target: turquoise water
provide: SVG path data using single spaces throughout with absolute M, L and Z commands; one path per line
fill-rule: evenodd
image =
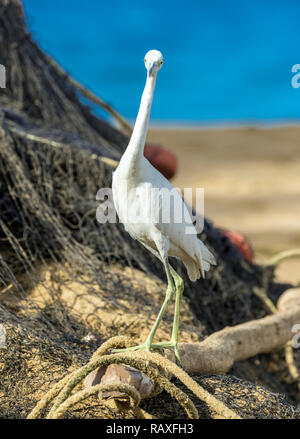
M 289 121 L 300 118 L 300 89 L 294 89 L 291 85 L 291 67 L 300 61 L 300 0 L 277 1 L 239 0 L 190 1 L 132 0 L 105 2 L 94 0 L 23 0 L 30 29 L 42 47 L 57 59 L 73 76 L 116 107 L 123 115 L 130 119 L 135 118 L 145 78 L 143 60 L 145 52 L 150 49 L 159 49 L 164 54 L 165 62 L 159 74 L 152 114 L 152 120 L 163 122 L 172 121 L 211 123 L 248 123 Z

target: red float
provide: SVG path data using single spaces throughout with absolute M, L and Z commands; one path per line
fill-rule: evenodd
M 253 262 L 254 254 L 253 250 L 249 242 L 246 238 L 245 236 L 238 232 L 229 230 L 223 230 L 222 233 L 225 236 L 236 246 L 244 257 L 249 263 Z
M 146 144 L 144 150 L 144 155 L 156 169 L 158 169 L 168 180 L 175 176 L 177 170 L 177 166 L 178 162 L 176 155 L 172 152 L 164 148 L 159 145 L 150 144 Z

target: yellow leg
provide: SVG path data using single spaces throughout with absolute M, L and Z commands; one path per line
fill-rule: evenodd
M 151 347 L 152 348 L 156 346 L 152 344 L 153 339 L 155 335 L 159 325 L 166 311 L 167 307 L 169 303 L 172 299 L 174 295 L 175 291 L 174 282 L 170 272 L 170 269 L 174 271 L 172 267 L 166 262 L 164 264 L 167 276 L 168 282 L 168 286 L 166 292 L 165 298 L 161 308 L 154 324 L 146 340 L 142 345 L 138 345 L 130 348 L 124 349 L 124 350 L 128 351 L 135 350 L 146 350 L 150 351 Z M 159 343 L 160 348 L 173 346 L 171 342 L 164 343 Z M 118 350 L 114 350 L 114 352 L 123 351 L 122 349 Z

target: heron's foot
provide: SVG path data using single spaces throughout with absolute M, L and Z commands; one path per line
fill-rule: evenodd
M 181 367 L 181 360 L 178 347 L 178 342 L 172 340 L 168 342 L 162 342 L 156 343 L 151 345 L 151 348 L 155 349 L 159 349 L 172 348 L 174 349 L 176 364 Z
M 149 351 L 149 353 L 151 349 L 158 349 L 162 350 L 163 348 L 164 347 L 157 346 L 151 343 L 150 339 L 147 339 L 143 344 L 134 346 L 127 348 L 119 349 L 115 349 L 114 348 L 113 353 L 119 352 L 138 351 L 136 350 L 145 351 Z
M 177 366 L 181 366 L 181 361 L 177 342 L 171 340 L 171 341 L 167 342 L 163 342 L 153 343 L 151 344 L 147 341 L 143 344 L 131 347 L 130 348 L 116 349 L 113 350 L 113 353 L 122 352 L 135 351 L 139 350 L 143 351 L 149 351 L 152 349 L 161 350 L 161 351 L 166 348 L 173 348 L 174 350 L 176 362 Z
M 127 352 L 140 350 L 143 351 L 143 350 L 150 351 L 150 350 L 153 346 L 146 343 L 143 344 L 134 346 L 128 348 L 116 349 L 113 350 L 112 353 L 123 352 Z

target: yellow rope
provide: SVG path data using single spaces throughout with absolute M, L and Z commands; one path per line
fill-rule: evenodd
M 300 248 L 295 248 L 297 249 L 292 249 L 284 251 L 281 252 L 272 257 L 267 263 L 266 265 L 271 267 L 275 267 L 279 265 L 282 262 L 288 259 L 300 257 Z
M 99 392 L 112 391 L 116 391 L 124 393 L 129 396 L 129 404 L 126 404 L 126 410 L 132 409 L 137 406 L 140 402 L 140 395 L 134 387 L 127 384 L 99 384 L 78 392 L 71 396 L 62 403 L 54 413 L 50 419 L 58 419 L 63 417 L 64 413 L 77 403 Z M 50 418 L 50 414 L 46 418 Z
M 107 385 L 99 384 L 77 392 L 71 395 L 72 390 L 91 372 L 97 368 L 119 363 L 130 365 L 148 375 L 157 385 L 159 389 L 167 391 L 186 411 L 189 418 L 198 418 L 197 409 L 187 394 L 173 384 L 166 375 L 173 375 L 178 379 L 195 395 L 207 404 L 217 417 L 236 419 L 240 417 L 223 403 L 204 389 L 185 372 L 175 364 L 159 354 L 145 351 L 127 351 L 110 354 L 106 354 L 113 348 L 126 348 L 134 346 L 135 342 L 127 337 L 118 336 L 109 340 L 100 347 L 93 355 L 89 363 L 68 375 L 55 385 L 40 401 L 28 416 L 28 419 L 40 417 L 51 401 L 56 400 L 47 416 L 48 420 L 60 418 L 77 403 L 99 392 L 116 390 L 126 395 L 128 402 L 115 402 L 115 408 L 110 407 L 104 401 L 100 401 L 99 407 L 113 412 L 132 411 L 134 415 L 152 419 L 151 415 L 139 408 L 140 396 L 135 388 L 127 384 L 111 384 Z

